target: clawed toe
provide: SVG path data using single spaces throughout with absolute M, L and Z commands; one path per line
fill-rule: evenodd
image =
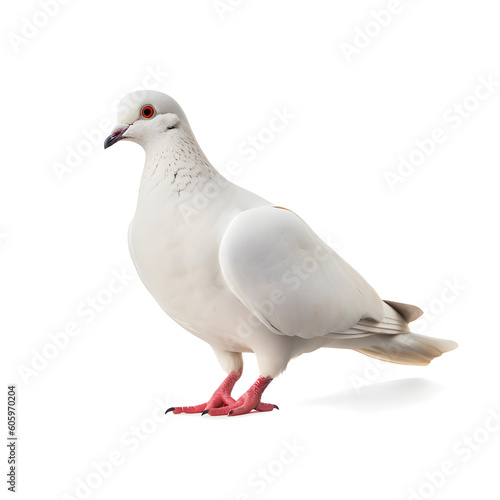
M 186 413 L 199 413 L 206 409 L 208 403 L 204 403 L 199 405 L 194 406 L 180 407 L 172 407 L 166 410 L 165 414 L 171 412 L 175 414 Z
M 247 414 L 253 412 L 267 412 L 279 409 L 277 405 L 265 403 L 260 401 L 263 392 L 272 380 L 270 377 L 259 377 L 255 383 L 236 401 L 231 396 L 231 391 L 235 383 L 241 375 L 241 372 L 231 372 L 223 383 L 216 391 L 209 401 L 200 405 L 184 407 L 172 407 L 167 409 L 165 413 L 173 412 L 174 414 L 187 413 L 201 413 L 202 416 L 208 414 L 211 416 L 233 416 Z

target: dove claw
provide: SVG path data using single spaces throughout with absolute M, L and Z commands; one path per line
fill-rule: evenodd
M 182 407 L 171 407 L 165 413 L 172 411 L 174 414 L 187 413 L 200 413 L 202 416 L 208 414 L 211 416 L 234 416 L 241 415 L 253 412 L 267 412 L 279 409 L 277 405 L 260 402 L 262 394 L 271 381 L 271 377 L 266 377 L 260 376 L 254 384 L 238 400 L 234 400 L 231 396 L 231 392 L 236 382 L 241 377 L 241 372 L 232 371 L 228 376 L 207 403 L 194 406 Z

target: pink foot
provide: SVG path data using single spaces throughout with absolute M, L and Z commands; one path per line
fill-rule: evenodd
M 280 409 L 275 405 L 260 402 L 263 392 L 272 380 L 272 377 L 264 377 L 260 376 L 254 384 L 237 400 L 226 404 L 226 406 L 209 408 L 205 409 L 202 413 L 202 415 L 207 413 L 212 416 L 228 415 L 231 416 L 246 414 L 251 412 L 254 410 L 261 412 L 271 411 L 275 409 Z
M 235 403 L 235 400 L 231 396 L 232 389 L 237 381 L 241 376 L 242 372 L 238 372 L 232 371 L 214 393 L 208 402 L 196 406 L 174 407 L 169 408 L 165 413 L 172 411 L 174 414 L 185 413 L 200 413 L 206 410 L 214 408 L 218 408 Z
M 231 393 L 235 384 L 241 376 L 242 372 L 236 372 L 232 371 L 226 378 L 207 403 L 194 406 L 178 407 L 171 407 L 165 413 L 172 411 L 174 414 L 185 413 L 200 413 L 203 415 L 208 414 L 212 416 L 221 415 L 240 415 L 252 412 L 254 410 L 261 412 L 271 411 L 275 409 L 279 409 L 277 405 L 264 403 L 260 401 L 262 394 L 271 381 L 272 377 L 264 377 L 260 376 L 254 384 L 237 401 L 232 398 Z

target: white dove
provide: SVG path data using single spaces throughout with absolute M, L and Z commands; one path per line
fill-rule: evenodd
M 197 142 L 182 109 L 171 97 L 157 91 L 137 91 L 128 95 L 120 102 L 117 114 L 118 124 L 103 144 L 106 148 L 121 140 L 130 140 L 142 146 L 146 154 L 136 211 L 129 229 L 129 248 L 135 266 L 144 284 L 165 312 L 182 327 L 211 345 L 227 377 L 207 402 L 194 406 L 171 408 L 167 411 L 216 415 L 240 415 L 256 411 L 271 411 L 278 406 L 261 402 L 261 396 L 270 382 L 284 370 L 291 359 L 323 347 L 348 348 L 378 359 L 401 364 L 426 365 L 434 358 L 458 346 L 455 342 L 410 333 L 408 324 L 423 313 L 415 306 L 382 300 L 368 283 L 293 212 L 274 205 L 228 181 L 210 164 Z M 260 375 L 256 382 L 236 401 L 230 393 L 243 370 L 242 352 L 256 353 Z

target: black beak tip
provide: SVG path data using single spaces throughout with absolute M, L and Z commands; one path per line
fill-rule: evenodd
M 114 144 L 116 141 L 117 136 L 115 136 L 111 135 L 107 137 L 104 142 L 104 149 L 106 149 Z
M 129 126 L 127 125 L 123 125 L 122 128 L 117 129 L 110 135 L 105 139 L 104 144 L 104 149 L 106 149 L 122 139 L 125 139 L 124 135 L 127 130 L 128 130 Z

